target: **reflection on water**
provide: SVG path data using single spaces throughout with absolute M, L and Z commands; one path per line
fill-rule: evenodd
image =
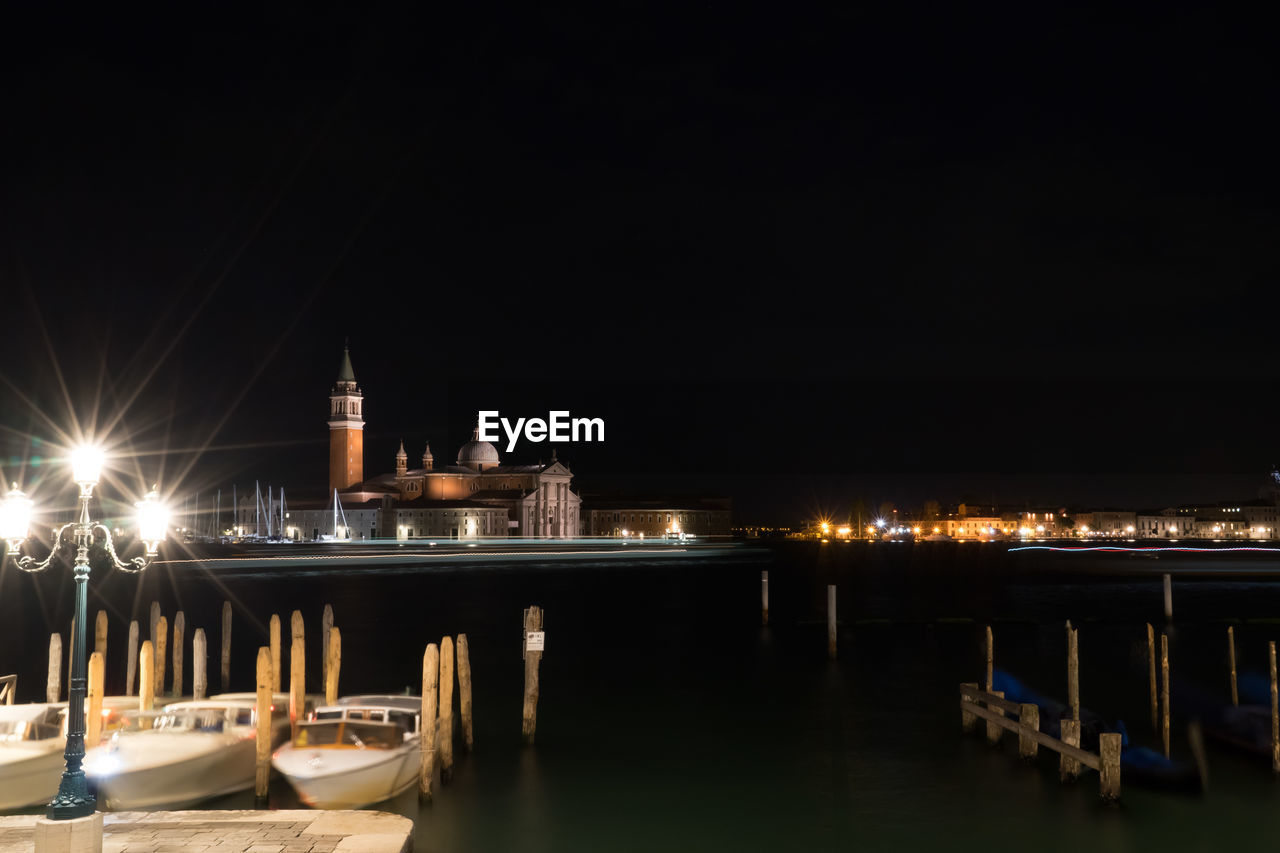
M 982 573 L 977 557 L 901 555 L 826 560 L 805 546 L 727 556 L 626 563 L 505 564 L 447 571 L 273 573 L 255 578 L 173 570 L 143 576 L 94 578 L 92 607 L 112 612 L 107 683 L 124 675 L 125 616 L 135 612 L 143 623 L 153 597 L 169 615 L 182 606 L 189 629 L 204 626 L 211 650 L 218 648 L 218 611 L 225 596 L 237 602 L 232 687 L 250 688 L 252 662 L 270 614 L 300 608 L 308 620 L 307 652 L 315 658 L 321 608 L 331 602 L 343 635 L 342 691 L 417 691 L 423 646 L 447 633 L 468 632 L 475 688 L 476 753 L 455 749 L 455 778 L 421 808 L 413 791 L 379 807 L 416 818 L 418 851 L 889 850 L 990 850 L 997 844 L 1030 844 L 1049 850 L 1213 849 L 1274 837 L 1280 827 L 1280 791 L 1265 760 L 1210 746 L 1212 789 L 1203 799 L 1125 788 L 1122 808 L 1099 807 L 1094 776 L 1065 787 L 1057 782 L 1055 755 L 1023 766 L 1012 742 L 998 750 L 960 732 L 956 684 L 981 678 L 981 626 L 994 624 L 997 661 L 1048 695 L 1065 695 L 1065 618 L 1080 628 L 1082 704 L 1125 720 L 1137 741 L 1155 745 L 1148 717 L 1144 622 L 1161 618 L 1160 574 L 1118 578 L 1032 563 L 1009 574 Z M 1266 667 L 1266 641 L 1280 636 L 1280 583 L 1224 577 L 1175 581 L 1176 630 L 1170 637 L 1174 676 L 1225 693 L 1225 626 L 1235 624 L 1242 671 Z M 51 578 L 16 578 L 9 572 L 0 583 L 0 618 L 10 641 L 0 648 L 0 671 L 19 671 L 23 699 L 42 691 L 48 630 L 69 620 L 70 589 Z M 522 679 L 520 611 L 532 603 L 545 608 L 547 634 L 536 747 L 520 744 Z M 839 661 L 825 659 L 825 583 L 840 585 Z M 770 568 L 771 626 L 759 627 L 759 569 Z M 299 807 L 288 786 L 277 779 L 270 794 L 273 808 Z M 246 794 L 221 799 L 214 807 L 252 808 Z M 1174 753 L 1187 754 L 1179 720 Z

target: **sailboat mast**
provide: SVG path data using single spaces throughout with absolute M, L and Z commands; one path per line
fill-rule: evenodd
M 261 536 L 261 513 L 262 505 L 260 491 L 260 485 L 259 481 L 255 480 L 255 536 Z

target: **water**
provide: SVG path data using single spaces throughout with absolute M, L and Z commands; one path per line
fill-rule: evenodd
M 236 603 L 232 688 L 252 688 L 252 663 L 270 614 L 300 608 L 308 620 L 308 660 L 318 661 L 320 612 L 330 602 L 343 633 L 342 692 L 419 690 L 422 648 L 446 634 L 468 633 L 475 684 L 475 754 L 456 749 L 455 780 L 420 809 L 412 792 L 379 807 L 416 818 L 418 851 L 982 849 L 1013 843 L 1054 850 L 1220 849 L 1233 842 L 1269 839 L 1280 829 L 1280 791 L 1266 759 L 1210 747 L 1211 790 L 1204 798 L 1162 794 L 1127 785 L 1119 809 L 1098 805 L 1096 776 L 1061 786 L 1052 753 L 1023 766 L 1011 741 L 1001 750 L 960 732 L 956 684 L 982 680 L 981 628 L 993 624 L 997 661 L 1050 695 L 1065 695 L 1065 618 L 1080 628 L 1081 703 L 1126 721 L 1137 742 L 1156 746 L 1148 717 L 1144 622 L 1162 620 L 1161 571 L 1173 571 L 1176 625 L 1171 637 L 1172 675 L 1227 694 L 1225 625 L 1235 624 L 1241 670 L 1265 670 L 1267 640 L 1280 637 L 1280 585 L 1266 574 L 1279 568 L 1267 559 L 1202 557 L 1154 562 L 1106 556 L 1012 555 L 990 547 L 788 544 L 673 560 L 490 564 L 405 570 L 229 573 L 158 567 L 141 576 L 95 576 L 89 611 L 109 610 L 108 691 L 123 685 L 127 621 L 132 612 L 146 630 L 150 600 L 159 599 L 167 616 L 184 609 L 188 636 L 201 625 L 209 637 L 211 689 L 218 688 L 219 608 L 224 597 Z M 72 592 L 67 572 L 27 578 L 8 568 L 0 579 L 0 672 L 19 672 L 23 702 L 43 694 L 48 630 L 69 622 Z M 545 608 L 547 637 L 536 747 L 521 746 L 521 611 L 532 603 Z M 839 584 L 840 659 L 826 660 L 825 584 Z M 759 570 L 770 569 L 771 626 L 761 629 Z M 274 784 L 272 807 L 297 806 L 286 784 Z M 252 807 L 247 793 L 211 803 L 216 807 Z M 1178 727 L 1174 754 L 1189 754 Z

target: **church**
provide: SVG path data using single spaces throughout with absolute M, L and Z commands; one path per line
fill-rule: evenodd
M 394 470 L 368 478 L 364 478 L 363 395 L 356 381 L 348 349 L 344 349 L 336 381 L 331 390 L 328 423 L 330 436 L 329 495 L 337 491 L 350 539 L 396 539 L 508 537 L 571 538 L 579 535 L 581 497 L 571 489 L 572 471 L 552 453 L 551 461 L 532 464 L 503 464 L 493 444 L 479 440 L 478 431 L 459 449 L 453 463 L 437 464 L 428 442 L 423 451 L 420 467 L 410 468 L 403 440 L 394 458 Z M 291 511 L 285 525 L 296 528 L 298 538 L 318 538 L 334 526 L 319 508 Z

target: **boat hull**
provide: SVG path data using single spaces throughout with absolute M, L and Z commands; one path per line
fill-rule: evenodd
M 290 783 L 305 804 L 314 808 L 331 809 L 354 809 L 391 799 L 409 788 L 417 778 L 420 761 L 419 741 L 415 740 L 395 749 L 379 750 L 309 748 L 296 749 L 290 744 L 283 746 L 273 757 L 273 765 Z
M 56 743 L 38 746 L 14 746 L 0 749 L 0 810 L 16 809 L 50 802 L 57 792 L 65 762 L 64 757 L 65 739 L 57 738 Z
M 193 753 L 189 751 L 174 760 L 131 769 L 127 762 L 121 769 L 109 771 L 95 770 L 88 774 L 99 792 L 99 800 L 112 810 L 125 810 L 184 805 L 250 788 L 254 785 L 256 748 L 254 738 L 229 739 L 210 736 L 200 750 Z M 135 738 L 142 742 L 137 748 L 144 749 L 146 743 L 155 740 L 140 732 Z

